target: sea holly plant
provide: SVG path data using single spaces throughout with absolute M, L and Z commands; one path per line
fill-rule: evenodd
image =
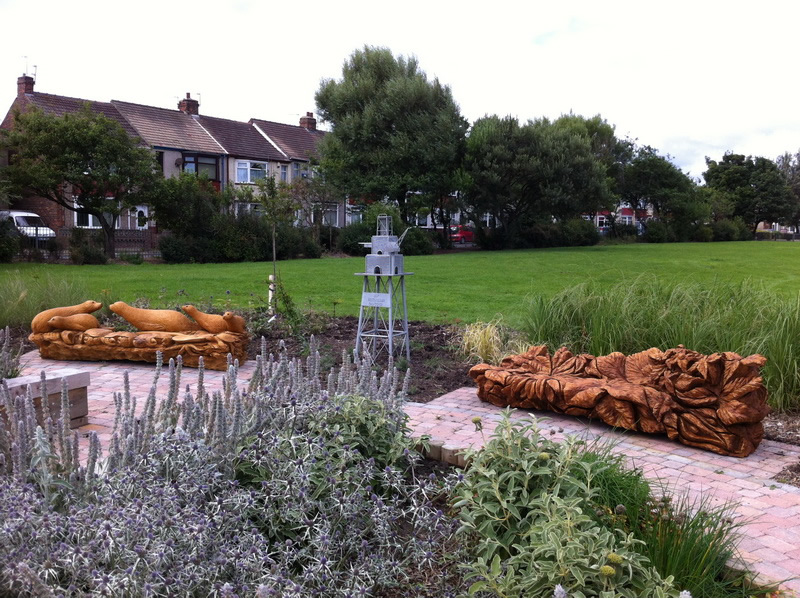
M 0 382 L 8 378 L 13 378 L 19 376 L 21 369 L 20 365 L 23 348 L 22 343 L 16 351 L 11 348 L 11 336 L 9 327 L 6 327 L 0 331 Z
M 117 409 L 112 440 L 104 457 L 95 438 L 84 461 L 78 461 L 77 443 L 64 418 L 38 426 L 30 397 L 12 399 L 1 397 L 10 427 L 0 429 L 0 530 L 5 555 L 0 571 L 0 593 L 10 596 L 315 596 L 420 595 L 453 596 L 465 587 L 457 573 L 446 573 L 441 566 L 465 559 L 455 541 L 457 525 L 442 502 L 452 484 L 446 477 L 422 476 L 403 410 L 406 382 L 396 371 L 377 375 L 367 362 L 347 360 L 341 369 L 322 375 L 315 346 L 305 361 L 267 355 L 264 342 L 255 373 L 247 387 L 237 383 L 238 363 L 230 362 L 222 390 L 211 393 L 204 387 L 202 366 L 196 392 L 180 394 L 182 363 L 156 364 L 152 388 L 142 406 L 131 394 L 127 376 L 115 399 Z M 163 398 L 156 398 L 156 382 L 166 375 L 170 389 Z

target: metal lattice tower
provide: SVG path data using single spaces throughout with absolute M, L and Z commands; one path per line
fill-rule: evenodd
M 371 238 L 371 242 L 360 243 L 372 251 L 366 257 L 365 272 L 354 274 L 363 277 L 363 286 L 355 352 L 360 358 L 366 350 L 369 354 L 374 364 L 383 353 L 393 357 L 405 355 L 406 361 L 410 363 L 410 354 L 405 283 L 405 276 L 414 274 L 404 272 L 404 258 L 399 249 L 405 233 L 399 238 L 392 234 L 392 220 L 390 215 L 380 215 L 377 222 L 376 235 Z

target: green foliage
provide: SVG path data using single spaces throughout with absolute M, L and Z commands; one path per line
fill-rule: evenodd
M 648 204 L 652 206 L 656 217 L 667 221 L 684 224 L 696 221 L 706 215 L 704 205 L 695 193 L 695 186 L 692 180 L 672 163 L 669 156 L 661 156 L 655 148 L 644 146 L 636 149 L 629 163 L 625 166 L 623 183 L 620 188 L 621 198 L 636 210 L 645 209 Z
M 659 501 L 652 501 L 645 506 L 639 519 L 630 523 L 629 529 L 636 538 L 643 541 L 647 549 L 646 554 L 655 568 L 664 576 L 672 576 L 680 588 L 690 590 L 694 597 L 717 597 L 750 596 L 753 590 L 748 589 L 748 578 L 744 575 L 732 576 L 729 571 L 728 562 L 737 555 L 736 544 L 739 538 L 737 531 L 742 523 L 734 521 L 735 515 L 731 504 L 715 507 L 707 500 L 692 503 L 684 496 L 676 501 L 664 495 Z
M 392 220 L 392 230 L 395 235 L 400 236 L 406 231 L 407 227 L 401 219 L 399 210 L 396 206 L 379 202 L 375 202 L 369 205 L 364 212 L 362 221 L 347 226 L 341 229 L 338 240 L 338 250 L 352 256 L 365 256 L 370 250 L 360 245 L 360 242 L 369 242 L 372 236 L 376 235 L 378 215 L 389 215 Z M 415 227 L 411 227 L 405 237 L 400 251 L 406 256 L 432 254 L 434 249 L 431 239 L 421 230 Z
M 209 180 L 204 176 L 198 176 L 192 173 L 182 172 L 179 176 L 161 179 L 157 190 L 150 202 L 154 217 L 160 228 L 167 230 L 173 235 L 179 238 L 208 238 L 211 234 L 214 220 L 228 205 L 230 200 L 217 191 Z
M 572 351 L 603 355 L 616 351 L 631 354 L 653 346 L 664 349 L 680 345 L 707 354 L 732 350 L 743 356 L 757 353 L 768 357 L 763 372 L 771 406 L 779 411 L 797 408 L 800 395 L 800 344 L 800 294 L 788 299 L 780 297 L 751 282 L 736 285 L 718 282 L 706 284 L 668 283 L 651 276 L 641 276 L 635 280 L 622 282 L 602 289 L 595 284 L 580 284 L 566 288 L 554 296 L 533 295 L 524 318 L 523 331 L 530 343 L 544 343 L 554 349 L 566 344 Z M 632 319 L 630 315 L 643 315 L 647 317 Z
M 108 259 L 102 248 L 102 233 L 77 227 L 70 229 L 69 249 L 71 262 L 76 265 L 93 264 L 105 264 Z
M 671 225 L 667 222 L 659 220 L 651 220 L 646 223 L 646 227 L 644 235 L 642 236 L 644 241 L 651 243 L 669 243 L 677 241 L 675 233 Z
M 602 461 L 584 458 L 583 443 L 570 438 L 563 444 L 556 444 L 542 436 L 535 420 L 511 423 L 508 411 L 494 434 L 481 451 L 468 451 L 464 480 L 456 489 L 456 502 L 463 531 L 476 536 L 475 561 L 467 566 L 468 576 L 479 578 L 469 589 L 470 596 L 480 592 L 502 597 L 547 597 L 559 584 L 573 596 L 675 596 L 671 578 L 664 580 L 641 553 L 642 543 L 629 534 L 601 527 L 585 513 L 595 495 L 595 479 L 609 466 Z
M 373 399 L 358 395 L 350 395 L 339 399 L 313 417 L 310 424 L 310 430 L 314 435 L 323 436 L 337 446 L 350 448 L 363 460 L 373 459 L 378 470 L 382 470 L 391 465 L 397 466 L 405 463 L 405 457 L 415 448 L 407 424 L 407 417 L 398 419 L 398 415 L 390 413 L 384 404 Z
M 591 141 L 582 130 L 552 123 L 544 119 L 520 125 L 515 118 L 491 116 L 476 120 L 468 139 L 463 176 L 465 210 L 477 224 L 486 212 L 494 217 L 500 232 L 491 239 L 494 246 L 507 245 L 520 237 L 519 230 L 536 222 L 563 221 L 610 206 L 611 196 L 605 165 L 593 152 Z M 479 235 L 479 242 L 487 240 Z
M 726 153 L 720 162 L 706 158 L 707 170 L 703 175 L 709 188 L 728 199 L 734 209 L 734 215 L 742 218 L 748 225 L 754 237 L 759 222 L 764 221 L 769 223 L 793 221 L 798 209 L 798 200 L 787 183 L 786 176 L 773 161 L 762 157 L 753 157 L 730 153 Z
M 267 261 L 272 259 L 272 226 L 258 214 L 243 214 L 237 215 L 223 213 L 213 216 L 208 227 L 208 234 L 204 237 L 189 235 L 163 235 L 158 242 L 163 259 L 170 263 L 246 262 Z M 276 225 L 276 255 L 279 260 L 298 258 L 320 258 L 322 251 L 321 247 L 313 239 L 313 232 L 309 229 L 284 223 Z
M 43 310 L 59 306 L 68 306 L 78 304 L 90 297 L 83 282 L 67 277 L 61 278 L 37 266 L 23 271 L 13 270 L 3 273 L 3 284 L 0 288 L 0 327 L 28 327 L 34 316 Z
M 413 227 L 408 230 L 402 244 L 401 251 L 405 256 L 428 255 L 434 254 L 434 246 L 430 236 L 423 230 L 417 227 Z
M 572 218 L 563 223 L 563 236 L 568 246 L 590 246 L 596 244 L 600 239 L 600 235 L 596 228 L 592 222 L 581 218 Z
M 337 249 L 342 252 L 351 256 L 364 256 L 370 251 L 359 243 L 361 242 L 368 242 L 375 233 L 374 225 L 371 229 L 368 224 L 364 222 L 349 224 L 340 230 L 337 242 Z
M 332 124 L 332 130 L 320 143 L 321 164 L 326 177 L 351 197 L 376 199 L 387 197 L 398 203 L 404 221 L 410 213 L 407 198 L 408 192 L 421 192 L 436 199 L 455 190 L 454 173 L 459 164 L 468 124 L 462 116 L 448 86 L 441 84 L 436 77 L 430 82 L 414 58 L 394 57 L 389 49 L 368 47 L 354 52 L 345 63 L 340 80 L 324 79 L 315 97 L 321 118 Z
M 71 210 L 76 210 L 73 197 L 83 211 L 94 216 L 101 225 L 104 236 L 104 252 L 109 258 L 115 255 L 115 230 L 118 217 L 125 208 L 148 203 L 159 181 L 154 158 L 150 150 L 141 147 L 138 141 L 130 137 L 120 123 L 92 110 L 88 103 L 81 111 L 58 116 L 47 114 L 35 109 L 14 114 L 13 128 L 0 132 L 0 146 L 14 152 L 14 160 L 5 170 L 5 175 L 17 190 L 36 195 Z
M 18 233 L 9 219 L 0 219 L 0 263 L 7 263 L 11 262 L 19 249 L 19 237 Z
M 690 241 L 697 242 L 709 242 L 713 241 L 714 235 L 714 231 L 710 226 L 698 224 L 696 224 L 689 227 L 687 231 L 688 231 Z
M 138 265 L 143 263 L 144 261 L 140 253 L 136 252 L 121 252 L 118 256 L 119 259 L 130 264 Z

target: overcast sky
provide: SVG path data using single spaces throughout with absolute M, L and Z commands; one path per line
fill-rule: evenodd
M 800 2 L 614 1 L 577 2 L 437 1 L 370 2 L 172 1 L 0 0 L 0 110 L 3 114 L 16 95 L 16 78 L 36 65 L 38 91 L 101 101 L 119 100 L 170 108 L 187 92 L 200 97 L 202 114 L 245 121 L 251 117 L 296 124 L 300 115 L 315 110 L 314 94 L 323 78 L 340 78 L 343 61 L 356 49 L 367 45 L 388 47 L 397 55 L 416 55 L 424 72 L 450 86 L 464 116 L 471 122 L 487 114 L 512 115 L 524 120 L 565 114 L 600 115 L 615 127 L 618 137 L 628 136 L 671 155 L 675 163 L 692 176 L 702 175 L 705 155 L 718 161 L 726 150 L 772 158 L 800 150 L 800 77 L 795 61 L 799 50 Z

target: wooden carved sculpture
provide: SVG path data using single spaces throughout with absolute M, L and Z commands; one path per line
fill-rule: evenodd
M 101 308 L 102 304 L 98 302 L 89 300 L 78 305 L 48 309 L 36 315 L 32 321 L 31 325 L 32 333 L 43 333 L 51 331 L 55 328 L 49 324 L 50 319 L 57 316 L 63 317 L 81 314 L 88 314 L 96 311 Z
M 51 309 L 42 312 L 33 319 L 30 340 L 38 345 L 41 357 L 62 360 L 125 360 L 155 362 L 157 353 L 161 352 L 164 361 L 181 356 L 185 366 L 198 366 L 201 356 L 207 369 L 226 370 L 229 353 L 242 364 L 247 360 L 248 337 L 243 317 L 227 312 L 223 315 L 213 315 L 197 312 L 201 317 L 196 323 L 178 311 L 140 309 L 118 301 L 108 307 L 140 331 L 132 332 L 101 328 L 96 318 L 90 313 L 99 309 L 102 305 L 92 300 L 76 306 Z M 206 329 L 204 323 L 211 328 Z
M 468 372 L 478 385 L 478 395 L 482 400 L 498 406 L 550 411 L 601 420 L 611 426 L 649 433 L 666 433 L 670 439 L 725 455 L 746 457 L 758 447 L 763 435 L 762 419 L 770 412 L 766 400 L 767 394 L 760 371 L 767 359 L 760 355 L 744 357 L 732 352 L 716 353 L 707 356 L 680 346 L 663 352 L 655 348 L 628 356 L 618 353 L 597 357 L 588 354 L 574 355 L 563 347 L 551 357 L 546 346 L 532 346 L 526 353 L 507 357 L 497 367 L 479 363 Z

